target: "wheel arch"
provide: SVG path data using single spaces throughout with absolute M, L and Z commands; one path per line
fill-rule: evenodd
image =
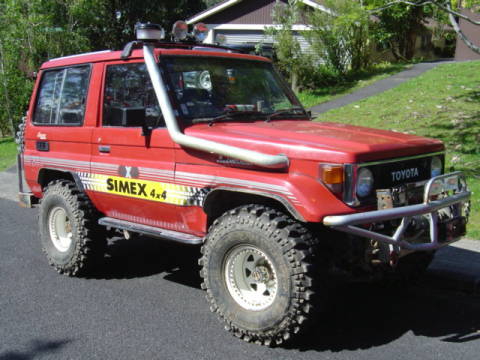
M 214 220 L 227 211 L 242 205 L 254 204 L 265 205 L 277 209 L 299 221 L 305 222 L 305 220 L 301 214 L 284 198 L 278 195 L 249 189 L 242 189 L 227 187 L 220 187 L 214 189 L 208 193 L 203 203 L 203 209 L 208 218 L 208 227 L 212 224 Z
M 44 189 L 51 181 L 58 180 L 67 180 L 75 182 L 76 186 L 80 191 L 84 192 L 84 188 L 82 183 L 78 175 L 74 172 L 61 170 L 53 168 L 41 168 L 38 174 L 37 183 Z

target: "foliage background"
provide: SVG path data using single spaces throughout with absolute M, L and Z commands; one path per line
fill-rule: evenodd
M 126 0 L 0 0 L 0 138 L 11 133 L 12 126 L 16 126 L 26 111 L 34 82 L 34 73 L 43 62 L 51 58 L 89 51 L 108 49 L 120 49 L 133 38 L 133 30 L 135 23 L 143 20 L 161 24 L 165 29 L 169 29 L 176 20 L 186 18 L 204 9 L 207 5 L 201 0 L 168 0 L 158 1 L 146 0 L 142 1 Z

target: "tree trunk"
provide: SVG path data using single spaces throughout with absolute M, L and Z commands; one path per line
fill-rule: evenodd
M 298 74 L 294 71 L 292 71 L 291 74 L 290 78 L 291 82 L 291 86 L 294 92 L 298 93 L 299 89 L 298 80 Z
M 413 59 L 415 55 L 416 46 L 417 38 L 419 31 L 422 26 L 421 21 L 424 17 L 423 8 L 421 7 L 417 7 L 412 9 L 410 20 L 410 24 L 406 39 L 405 53 L 405 57 L 409 60 Z

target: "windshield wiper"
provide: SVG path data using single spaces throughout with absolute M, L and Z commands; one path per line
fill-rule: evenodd
M 265 114 L 259 111 L 251 110 L 242 111 L 232 110 L 227 110 L 219 115 L 214 117 L 198 118 L 194 118 L 192 121 L 193 124 L 206 122 L 210 124 L 217 122 L 236 120 L 250 120 L 250 118 L 241 118 L 241 116 L 250 115 L 260 115 L 265 116 Z
M 265 121 L 270 122 L 273 118 L 281 115 L 303 115 L 309 119 L 311 119 L 310 114 L 302 107 L 291 107 L 293 108 L 280 109 L 270 114 L 268 114 Z M 302 112 L 299 114 L 298 111 Z

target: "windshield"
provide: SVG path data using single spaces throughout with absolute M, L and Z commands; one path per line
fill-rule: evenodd
M 183 117 L 191 119 L 195 122 L 208 121 L 218 121 L 246 119 L 251 115 L 255 118 L 262 116 L 268 121 L 273 118 L 290 117 L 307 117 L 305 111 L 288 88 L 282 81 L 270 63 L 229 58 L 197 57 L 165 57 L 160 61 L 165 66 Z

